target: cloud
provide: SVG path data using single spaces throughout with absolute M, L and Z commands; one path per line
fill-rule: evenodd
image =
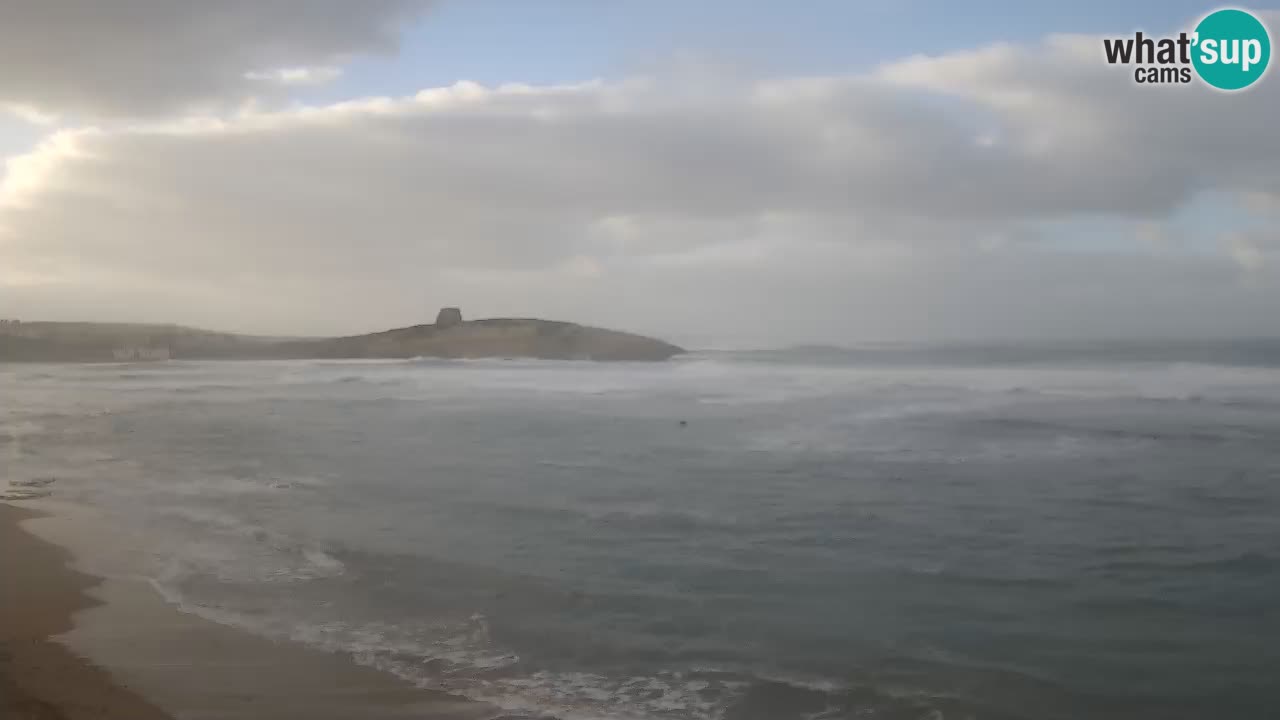
M 1265 265 L 1265 257 L 1263 251 L 1253 237 L 1242 233 L 1231 233 L 1222 239 L 1233 259 L 1245 270 L 1250 272 L 1259 270 Z
M 42 126 L 51 126 L 57 124 L 59 117 L 54 114 L 43 112 L 31 106 L 15 103 L 0 105 L 0 112 L 6 113 L 18 119 L 31 125 Z
M 355 55 L 394 53 L 401 28 L 429 7 L 429 0 L 219 0 L 213 3 L 200 0 L 42 0 L 8 4 L 0 27 L 0 104 L 14 104 L 39 115 L 66 114 L 85 117 L 135 116 L 226 107 L 262 90 L 262 85 L 246 75 L 256 73 L 277 78 L 297 77 L 295 69 L 336 67 Z
M 998 45 L 934 57 L 905 58 L 861 75 L 774 79 L 709 86 L 705 92 L 658 77 L 557 86 L 455 84 L 400 98 L 366 98 L 326 106 L 159 120 L 59 132 L 10 165 L 0 190 L 0 303 L 84 315 L 91 311 L 265 332 L 341 332 L 419 321 L 437 305 L 460 304 L 471 314 L 540 314 L 670 334 L 687 342 L 749 343 L 874 338 L 1264 333 L 1273 330 L 1278 284 L 1254 237 L 1182 248 L 1178 214 L 1204 194 L 1249 198 L 1250 208 L 1268 207 L 1280 189 L 1280 142 L 1270 125 L 1280 107 L 1276 82 L 1230 97 L 1199 87 L 1144 88 L 1101 60 L 1099 39 L 1057 35 L 1031 46 Z M 1049 227 L 1098 218 L 1131 229 L 1132 246 L 1102 248 L 1082 237 L 1079 248 Z
M 246 79 L 277 84 L 284 86 L 303 86 L 320 85 L 333 81 L 342 75 L 342 68 L 330 66 L 315 67 L 281 68 L 269 71 L 252 71 L 245 74 Z
M 1041 210 L 1053 210 L 1043 202 L 1056 193 L 1076 204 L 1094 187 L 1091 203 L 1099 211 L 1158 216 L 1184 204 L 1193 195 L 1208 190 L 1239 192 L 1280 190 L 1280 177 L 1269 157 L 1280 151 L 1280 138 L 1266 130 L 1280 107 L 1276 82 L 1265 82 L 1248 92 L 1228 96 L 1203 86 L 1137 86 L 1129 69 L 1105 64 L 1099 37 L 1056 35 L 1034 46 L 998 45 L 936 57 L 915 57 L 881 67 L 878 76 L 893 84 L 956 98 L 1020 156 L 1037 164 L 1042 180 L 1013 196 L 1016 201 Z M 1047 182 L 1065 183 L 1054 189 L 1045 188 Z M 1280 25 L 1280 13 L 1270 15 Z

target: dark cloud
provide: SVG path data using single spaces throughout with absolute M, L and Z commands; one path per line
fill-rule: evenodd
M 0 102 L 50 113 L 84 116 L 118 115 L 137 116 L 202 107 L 220 107 L 264 91 L 264 81 L 248 77 L 252 72 L 284 81 L 305 79 L 302 68 L 332 66 L 358 54 L 395 52 L 401 27 L 431 4 L 426 0 L 120 0 L 41 0 L 5 3 L 0 17 Z

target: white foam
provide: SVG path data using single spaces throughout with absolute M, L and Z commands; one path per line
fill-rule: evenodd
M 393 674 L 419 687 L 441 690 L 493 705 L 508 711 L 560 717 L 564 720 L 649 720 L 655 717 L 716 720 L 747 685 L 746 681 L 720 677 L 707 678 L 697 673 L 669 672 L 642 676 L 614 677 L 584 672 L 521 672 L 521 657 L 494 647 L 488 635 L 486 618 L 478 614 L 457 622 L 423 623 L 416 627 L 378 623 L 354 625 L 339 621 L 307 622 L 283 615 L 237 613 L 226 608 L 194 602 L 170 584 L 152 579 L 149 584 L 169 603 L 184 612 L 215 622 L 278 640 L 289 640 L 317 650 L 349 654 L 357 663 Z
M 48 490 L 17 488 L 11 488 L 0 492 L 0 501 L 5 501 L 10 502 L 36 500 L 50 497 L 52 493 Z
M 322 550 L 314 548 L 304 548 L 301 553 L 307 564 L 307 569 L 313 571 L 308 575 L 312 577 L 335 577 L 345 572 L 345 566 L 341 561 Z
M 189 529 L 156 523 L 148 532 L 167 535 L 168 541 L 152 555 L 161 568 L 158 574 L 165 582 L 176 583 L 193 576 L 210 576 L 229 583 L 268 583 L 301 582 L 339 577 L 347 571 L 345 565 L 326 550 L 313 544 L 302 543 L 231 513 L 206 507 L 176 505 L 156 508 L 161 517 L 199 526 L 199 532 L 193 534 Z

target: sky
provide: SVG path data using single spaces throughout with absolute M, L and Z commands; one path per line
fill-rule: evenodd
M 1280 336 L 1280 82 L 1273 71 L 1243 93 L 1221 93 L 1201 84 L 1145 86 L 1103 59 L 1102 38 L 1188 29 L 1217 4 L 1164 0 L 1065 3 L 813 0 L 804 3 L 546 0 L 224 0 L 50 0 L 0 7 L 0 318 L 160 322 L 262 334 L 346 334 L 431 321 L 438 306 L 459 305 L 467 317 L 544 317 L 650 333 L 693 347 L 756 347 L 808 343 Z M 1280 6 L 1248 5 L 1273 28 L 1280 28 Z

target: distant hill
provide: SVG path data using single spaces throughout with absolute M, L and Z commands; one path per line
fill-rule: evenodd
M 653 338 L 571 323 L 532 319 L 491 319 L 462 321 L 459 311 L 449 308 L 433 323 L 356 336 L 329 338 L 273 338 L 220 333 L 172 325 L 38 322 L 0 325 L 0 361 L 110 362 L 137 350 L 157 350 L 174 359 L 277 359 L 408 358 L 417 357 L 470 358 L 508 357 L 610 361 L 661 361 L 685 351 L 679 347 Z
M 557 359 L 658 361 L 683 352 L 681 348 L 662 341 L 642 336 L 569 323 L 534 319 L 485 319 L 442 326 L 438 323 L 391 330 L 378 333 L 350 337 L 281 343 L 273 348 L 285 356 L 319 358 L 441 357 L 458 358 L 517 357 Z

